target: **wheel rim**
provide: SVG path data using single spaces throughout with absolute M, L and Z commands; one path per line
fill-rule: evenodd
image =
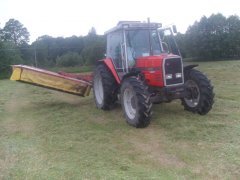
M 200 91 L 198 86 L 196 82 L 192 80 L 187 80 L 185 83 L 187 94 L 188 97 L 184 98 L 184 99 L 186 103 L 189 107 L 195 107 L 199 104 L 200 96 Z
M 103 88 L 102 79 L 100 75 L 99 74 L 95 76 L 94 85 L 94 92 L 96 100 L 98 104 L 102 104 L 103 102 L 103 95 L 104 97 Z
M 123 98 L 125 111 L 129 119 L 131 119 L 131 120 L 135 118 L 136 114 L 136 102 L 134 97 L 134 93 L 132 89 L 126 88 L 124 92 Z

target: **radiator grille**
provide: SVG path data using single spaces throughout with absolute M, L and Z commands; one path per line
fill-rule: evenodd
M 182 84 L 183 82 L 183 74 L 182 69 L 183 67 L 181 58 L 168 58 L 170 59 L 165 59 L 164 66 L 164 72 L 165 84 L 166 86 L 178 84 Z M 181 77 L 178 76 L 181 75 Z

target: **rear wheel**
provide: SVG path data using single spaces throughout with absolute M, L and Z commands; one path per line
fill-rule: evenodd
M 117 99 L 117 93 L 116 91 L 118 86 L 117 83 L 112 74 L 109 70 L 104 64 L 101 64 L 97 66 L 97 67 L 94 74 L 93 87 L 94 97 L 96 106 L 101 109 L 106 110 L 110 109 L 116 101 Z
M 198 71 L 194 69 L 191 69 L 186 72 L 185 73 L 185 79 L 186 97 L 182 99 L 182 105 L 184 106 L 185 110 L 200 114 L 200 115 L 204 115 L 208 113 L 212 108 L 212 106 L 214 102 L 214 98 L 213 87 L 207 77 L 199 71 Z
M 142 128 L 148 126 L 150 122 L 151 110 L 152 104 L 150 100 L 150 95 L 147 89 L 147 86 L 140 80 L 136 78 L 138 77 L 129 77 L 123 81 L 121 88 L 121 102 L 122 108 L 124 112 L 127 123 L 133 126 L 138 128 Z

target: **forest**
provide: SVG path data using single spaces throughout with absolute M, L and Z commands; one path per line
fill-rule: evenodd
M 61 67 L 80 66 L 89 66 L 94 65 L 96 61 L 104 57 L 106 45 L 106 37 L 103 35 L 98 35 L 94 27 L 91 28 L 86 36 L 56 37 L 52 37 L 48 35 L 39 36 L 34 42 L 29 43 L 30 34 L 27 29 L 22 23 L 15 19 L 10 19 L 6 23 L 4 27 L 0 28 L 0 78 L 4 78 L 8 77 L 11 69 L 10 65 L 17 64 L 23 64 L 45 68 L 53 67 L 57 66 Z M 213 14 L 209 17 L 203 16 L 200 20 L 189 26 L 185 33 L 177 33 L 175 37 L 179 48 L 183 58 L 192 60 L 213 61 L 219 60 L 240 59 L 240 18 L 236 15 L 226 17 L 219 13 L 220 14 Z

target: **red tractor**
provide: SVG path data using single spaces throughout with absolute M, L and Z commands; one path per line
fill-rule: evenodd
M 139 128 L 148 126 L 150 122 L 152 111 L 152 103 L 170 102 L 175 99 L 181 99 L 184 109 L 202 115 L 207 114 L 211 109 L 214 102 L 214 98 L 213 87 L 207 77 L 199 71 L 194 69 L 197 65 L 183 66 L 181 55 L 174 39 L 174 34 L 176 30 L 175 26 L 166 28 L 162 28 L 161 24 L 156 23 L 133 21 L 120 21 L 117 26 L 106 32 L 107 38 L 107 50 L 105 59 L 98 61 L 94 74 L 93 85 L 95 103 L 98 108 L 105 110 L 110 110 L 119 99 L 127 121 L 131 125 Z

